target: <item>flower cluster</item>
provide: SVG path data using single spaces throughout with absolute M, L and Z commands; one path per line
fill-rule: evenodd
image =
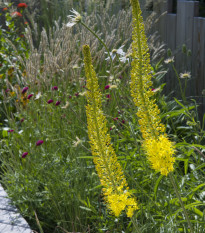
M 24 9 L 28 7 L 29 6 L 25 3 L 20 3 L 16 6 L 19 8 L 20 8 Z
M 85 68 L 85 73 L 87 78 L 86 87 L 88 91 L 86 93 L 88 104 L 86 107 L 86 111 L 88 128 L 88 132 L 92 154 L 94 159 L 95 167 L 103 187 L 103 191 L 105 199 L 110 209 L 114 215 L 118 217 L 124 209 L 126 210 L 127 216 L 131 218 L 134 212 L 138 207 L 135 199 L 129 191 L 128 185 L 125 178 L 121 167 L 118 161 L 114 150 L 111 144 L 111 140 L 110 136 L 108 132 L 107 122 L 102 110 L 101 95 L 99 89 L 98 80 L 95 72 L 92 66 L 90 50 L 89 46 L 85 45 L 83 49 Z
M 150 61 L 149 51 L 146 36 L 144 30 L 143 19 L 141 13 L 140 5 L 138 0 L 131 0 L 133 17 L 132 52 L 133 62 L 132 60 L 131 83 L 131 93 L 135 104 L 138 108 L 137 116 L 139 117 L 140 130 L 141 130 L 144 141 L 143 143 L 143 147 L 153 168 L 157 171 L 160 171 L 162 175 L 166 175 L 173 170 L 173 166 L 175 159 L 172 157 L 174 153 L 173 145 L 172 144 L 167 137 L 165 133 L 165 126 L 161 122 L 160 115 L 160 111 L 156 103 L 154 96 L 155 94 L 152 90 L 152 83 L 151 79 L 152 75 L 152 71 Z

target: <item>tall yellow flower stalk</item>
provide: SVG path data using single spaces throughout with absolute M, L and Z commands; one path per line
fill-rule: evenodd
M 100 179 L 103 189 L 104 196 L 109 208 L 115 216 L 119 216 L 124 209 L 128 217 L 132 217 L 134 212 L 138 207 L 135 199 L 129 191 L 128 185 L 125 178 L 121 167 L 118 161 L 114 150 L 111 144 L 111 140 L 110 136 L 108 132 L 107 122 L 102 110 L 101 98 L 101 94 L 99 90 L 99 86 L 97 77 L 92 65 L 90 50 L 89 45 L 84 45 L 83 48 L 85 71 L 87 82 L 86 86 L 87 90 L 86 96 L 88 104 L 87 103 L 86 109 L 88 132 L 93 159 L 95 164 L 96 170 Z
M 143 147 L 153 168 L 157 171 L 160 171 L 162 175 L 168 175 L 169 172 L 173 171 L 173 165 L 176 159 L 173 157 L 174 151 L 173 143 L 170 141 L 165 133 L 165 126 L 161 122 L 159 114 L 161 113 L 156 103 L 152 89 L 152 83 L 151 79 L 152 75 L 152 70 L 151 68 L 149 51 L 147 43 L 147 39 L 145 34 L 143 21 L 142 14 L 138 0 L 131 0 L 133 20 L 132 47 L 132 56 L 131 85 L 131 94 L 133 98 L 135 104 L 138 108 L 137 115 L 139 119 L 140 128 L 144 140 L 143 143 Z

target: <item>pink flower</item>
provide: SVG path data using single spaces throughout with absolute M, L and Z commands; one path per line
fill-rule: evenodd
M 122 120 L 122 124 L 125 124 L 125 120 Z
M 59 101 L 57 101 L 55 105 L 57 106 L 60 105 L 61 102 Z
M 106 90 L 110 88 L 110 85 L 106 85 L 104 89 Z
M 106 94 L 106 98 L 110 99 L 111 97 L 109 93 L 107 96 Z
M 5 91 L 7 94 L 10 90 L 11 89 L 6 89 Z
M 46 102 L 49 104 L 53 102 L 53 101 L 54 100 L 50 99 Z
M 24 122 L 24 118 L 23 117 L 20 121 L 22 124 Z
M 26 93 L 29 88 L 28 87 L 24 87 L 22 90 L 22 94 Z
M 36 146 L 39 146 L 43 144 L 45 142 L 43 140 L 39 140 L 36 142 Z
M 29 94 L 31 95 L 28 95 L 27 99 L 30 99 L 33 95 L 34 94 Z
M 53 90 L 58 90 L 58 87 L 57 86 L 53 86 L 52 89 Z
M 9 133 L 11 133 L 15 131 L 12 129 L 7 131 Z
M 79 93 L 75 93 L 75 96 L 78 97 L 79 95 Z
M 28 154 L 28 152 L 24 152 L 22 155 L 22 158 L 25 158 Z
M 70 95 L 69 98 L 70 99 L 73 97 Z
M 22 14 L 20 12 L 14 11 L 16 12 L 12 12 L 11 15 L 13 17 L 22 17 Z

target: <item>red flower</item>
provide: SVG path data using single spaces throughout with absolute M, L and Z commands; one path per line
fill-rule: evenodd
M 109 95 L 110 94 L 106 95 L 106 98 L 110 99 L 112 97 Z
M 29 6 L 25 3 L 20 3 L 16 6 L 19 8 L 24 8 L 24 9 L 28 7 Z
M 11 133 L 15 131 L 12 129 L 7 131 L 9 133 Z
M 27 21 L 23 23 L 26 25 L 29 23 Z
M 43 140 L 39 140 L 36 142 L 36 146 L 38 146 L 42 145 L 44 141 Z
M 27 99 L 30 99 L 33 95 L 34 94 L 29 94 L 31 95 L 28 95 Z
M 24 152 L 22 155 L 22 158 L 25 158 L 28 154 L 28 152 Z
M 53 101 L 54 100 L 50 99 L 46 102 L 49 104 L 53 102 Z
M 20 12 L 14 11 L 16 12 L 12 12 L 11 15 L 13 17 L 22 17 L 22 14 Z
M 57 86 L 53 86 L 52 89 L 52 90 L 56 90 L 57 92 L 58 88 Z
M 60 105 L 61 102 L 59 101 L 57 101 L 55 105 L 57 106 Z
M 3 11 L 7 11 L 9 9 L 7 8 L 3 8 Z
M 104 89 L 106 90 L 110 88 L 110 85 L 106 85 Z
M 23 88 L 21 93 L 23 94 L 26 93 L 29 88 L 27 87 L 25 87 Z

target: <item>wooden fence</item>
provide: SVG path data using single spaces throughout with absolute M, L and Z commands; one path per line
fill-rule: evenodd
M 200 106 L 200 110 L 205 114 L 205 94 L 202 94 L 205 89 L 205 18 L 198 17 L 199 9 L 199 2 L 193 1 L 177 0 L 177 14 L 172 13 L 173 11 L 173 0 L 155 0 L 153 7 L 155 12 L 160 16 L 159 21 L 156 27 L 161 37 L 162 41 L 164 41 L 168 48 L 172 49 L 175 60 L 175 64 L 179 72 L 190 71 L 192 76 L 187 86 L 187 96 L 191 98 L 196 99 Z M 174 90 L 177 88 L 178 84 L 177 80 L 173 72 L 169 72 L 166 78 L 167 86 L 167 90 Z M 192 54 L 190 57 L 186 57 L 182 52 L 182 46 L 185 45 L 188 50 L 191 50 Z

